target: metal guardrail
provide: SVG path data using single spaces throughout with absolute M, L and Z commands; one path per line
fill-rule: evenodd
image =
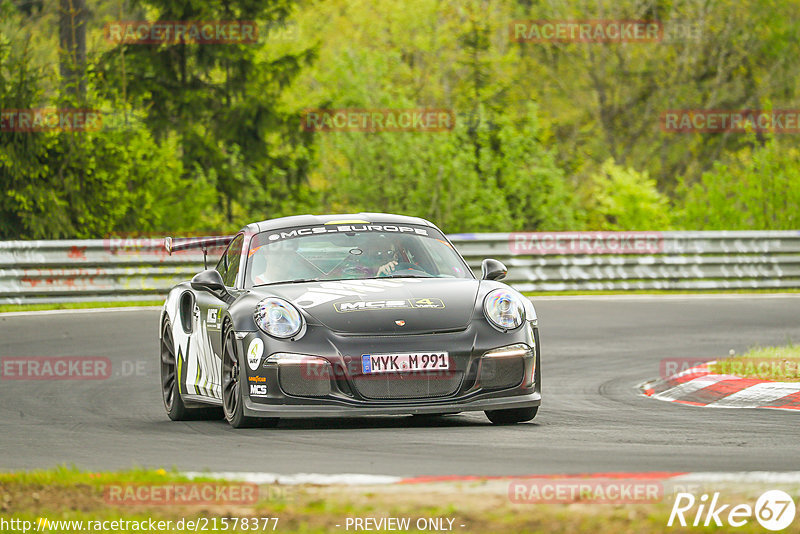
M 783 289 L 800 287 L 800 231 L 790 231 L 654 232 L 581 232 L 517 234 L 461 234 L 450 237 L 474 270 L 480 266 L 480 257 L 496 257 L 507 264 L 509 274 L 506 281 L 521 291 L 665 290 Z
M 508 283 L 522 291 L 662 290 L 800 288 L 800 231 L 731 231 L 727 232 L 571 232 L 492 234 L 459 234 L 449 236 L 475 272 L 479 274 L 481 260 L 489 256 L 503 261 L 509 268 Z M 108 239 L 104 240 L 26 241 L 0 242 L 0 303 L 19 303 L 161 299 L 176 282 L 188 279 L 203 268 L 203 256 L 200 250 L 180 251 L 168 256 L 160 239 Z M 215 261 L 220 251 L 210 251 L 208 259 Z

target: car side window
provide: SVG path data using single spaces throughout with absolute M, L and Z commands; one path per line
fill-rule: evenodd
M 243 235 L 238 235 L 231 243 L 226 251 L 217 267 L 221 274 L 224 282 L 227 287 L 233 287 L 236 281 L 236 277 L 238 273 L 243 243 Z
M 224 281 L 227 270 L 226 265 L 226 256 L 227 250 L 223 253 L 214 269 L 221 275 Z

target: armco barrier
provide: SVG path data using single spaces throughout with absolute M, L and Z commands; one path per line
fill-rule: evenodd
M 489 256 L 503 261 L 509 268 L 508 282 L 521 291 L 543 291 L 652 290 L 800 288 L 800 231 L 731 231 L 727 232 L 571 232 L 492 234 L 459 234 L 449 236 L 475 272 L 479 273 L 481 260 Z M 117 300 L 156 300 L 162 298 L 171 286 L 202 270 L 203 254 L 199 250 L 180 251 L 168 256 L 160 239 L 107 239 L 72 241 L 22 241 L 0 242 L 0 303 L 20 303 Z M 215 263 L 220 251 L 209 251 L 209 264 Z

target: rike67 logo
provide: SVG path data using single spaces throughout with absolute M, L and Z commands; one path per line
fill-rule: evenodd
M 709 501 L 709 494 L 702 494 L 698 500 L 692 493 L 677 493 L 667 526 L 672 527 L 676 520 L 679 525 L 684 527 L 688 524 L 693 526 L 742 527 L 754 518 L 764 528 L 771 531 L 783 530 L 791 524 L 795 517 L 796 509 L 794 500 L 789 494 L 781 490 L 770 490 L 762 494 L 757 500 L 754 507 L 745 503 L 733 505 L 719 503 L 720 492 L 715 492 Z

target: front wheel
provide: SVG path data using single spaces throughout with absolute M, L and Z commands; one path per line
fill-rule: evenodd
M 536 417 L 538 410 L 538 406 L 533 406 L 535 407 L 485 411 L 485 414 L 492 423 L 498 425 L 506 425 L 519 423 L 529 421 Z
M 278 418 L 270 418 L 256 419 L 244 415 L 244 389 L 247 384 L 245 375 L 242 373 L 234 331 L 229 325 L 225 330 L 223 347 L 222 370 L 222 392 L 224 417 L 233 428 L 246 428 L 256 426 L 277 426 Z

